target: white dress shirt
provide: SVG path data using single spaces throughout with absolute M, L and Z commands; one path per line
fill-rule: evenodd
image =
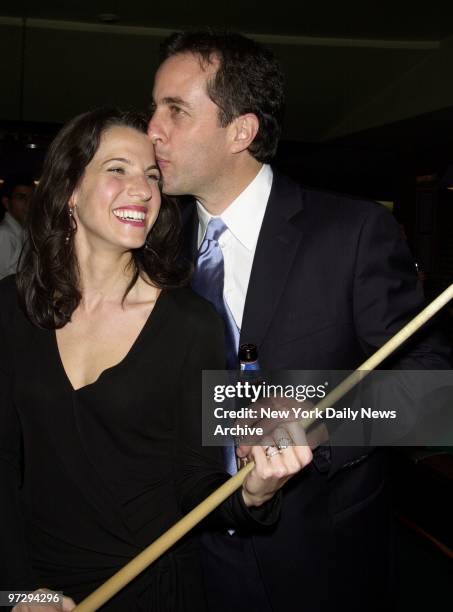
M 271 167 L 265 163 L 256 176 L 240 195 L 230 204 L 220 216 L 227 228 L 220 237 L 219 243 L 224 259 L 224 297 L 239 329 L 241 329 L 245 300 L 258 238 L 272 185 L 273 175 Z M 199 222 L 198 241 L 199 248 L 205 236 L 208 223 L 213 216 L 197 200 L 197 207 Z
M 0 279 L 8 275 L 16 272 L 18 259 L 22 249 L 24 238 L 24 233 L 20 224 L 6 211 L 3 221 L 0 224 Z

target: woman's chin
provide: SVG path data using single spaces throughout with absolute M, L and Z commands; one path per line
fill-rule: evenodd
M 124 238 L 121 241 L 121 246 L 129 250 L 135 250 L 143 248 L 145 244 L 146 238 L 145 234 L 143 232 L 142 236 L 133 237 L 129 236 Z
M 136 241 L 132 243 L 129 244 L 129 250 L 133 251 L 134 250 L 139 250 L 145 247 L 145 240 L 140 240 L 142 241 Z

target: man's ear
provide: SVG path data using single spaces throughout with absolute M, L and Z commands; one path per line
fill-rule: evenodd
M 255 138 L 259 128 L 259 121 L 256 115 L 252 113 L 248 113 L 235 118 L 231 124 L 232 132 L 232 138 L 231 151 L 234 153 L 238 153 L 248 149 Z
M 9 198 L 5 196 L 3 196 L 1 202 L 2 200 L 2 204 L 6 211 L 7 210 L 8 212 L 9 208 Z

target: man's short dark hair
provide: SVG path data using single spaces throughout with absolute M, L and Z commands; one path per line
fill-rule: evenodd
M 29 174 L 21 173 L 23 174 L 15 173 L 7 176 L 3 184 L 2 193 L 3 196 L 10 198 L 15 188 L 20 185 L 25 186 L 34 187 L 34 182 L 33 177 Z
M 275 154 L 281 132 L 284 107 L 284 80 L 281 68 L 270 50 L 255 41 L 236 33 L 207 30 L 203 31 L 175 33 L 165 40 L 162 47 L 163 60 L 178 54 L 191 53 L 199 56 L 203 64 L 209 64 L 217 60 L 219 65 L 214 77 L 208 83 L 208 95 L 218 107 L 220 124 L 224 127 L 231 123 L 236 117 L 248 113 L 254 113 L 259 121 L 259 130 L 248 151 L 260 162 L 269 162 Z

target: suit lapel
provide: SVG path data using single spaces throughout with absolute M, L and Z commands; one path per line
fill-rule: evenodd
M 274 179 L 256 249 L 245 304 L 240 343 L 246 342 L 255 344 L 259 347 L 264 339 L 280 299 L 301 240 L 302 234 L 294 218 L 302 211 L 303 205 L 302 191 L 298 185 L 290 180 L 274 171 Z
M 300 229 L 294 221 L 303 208 L 303 193 L 299 185 L 274 170 L 274 179 L 258 241 L 254 259 L 246 298 L 241 332 L 240 343 L 248 342 L 261 345 L 278 304 L 302 236 Z M 198 250 L 197 242 L 198 236 L 198 217 L 195 203 L 187 203 L 182 210 L 184 230 L 184 254 L 190 261 L 195 262 Z

